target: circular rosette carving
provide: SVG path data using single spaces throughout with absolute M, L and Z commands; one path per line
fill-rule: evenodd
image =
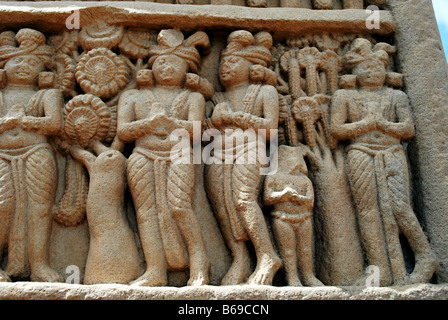
M 83 27 L 79 34 L 79 42 L 83 49 L 87 51 L 97 48 L 101 47 L 109 49 L 115 48 L 120 42 L 123 36 L 124 28 L 120 26 L 111 26 L 102 21 Z
M 119 46 L 122 53 L 132 58 L 138 59 L 139 58 L 144 58 L 148 56 L 149 50 L 151 46 L 156 44 L 157 34 L 148 30 L 139 28 L 131 28 L 126 31 Z
M 314 98 L 308 97 L 302 97 L 293 102 L 292 109 L 292 114 L 297 122 L 302 123 L 305 140 L 308 146 L 312 147 L 316 146 L 316 142 L 314 134 L 314 126 L 318 119 L 319 120 L 321 116 L 321 112 L 318 104 Z
M 113 52 L 105 48 L 97 48 L 83 54 L 78 63 L 76 69 L 76 79 L 81 87 L 85 92 L 93 94 L 101 98 L 109 98 L 117 94 L 129 81 L 129 70 L 123 61 Z
M 111 112 L 104 102 L 99 98 L 91 94 L 86 94 L 77 96 L 68 102 L 65 107 L 64 114 L 65 124 L 64 128 L 65 134 L 70 144 L 76 145 L 80 145 L 85 148 L 94 140 L 104 140 L 110 133 L 110 128 L 112 120 L 112 116 Z

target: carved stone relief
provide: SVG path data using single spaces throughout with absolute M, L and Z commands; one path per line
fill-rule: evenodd
M 381 8 L 387 7 L 387 0 L 370 0 L 366 1 L 362 0 L 132 0 L 136 2 L 142 1 L 168 4 L 191 5 L 232 5 L 245 6 L 257 8 L 276 7 L 289 7 L 302 8 L 326 10 L 337 9 L 361 9 L 365 8 L 365 2 L 367 5 L 375 5 Z M 59 0 L 63 2 L 84 1 L 82 0 Z M 47 0 L 32 0 L 38 2 Z M 19 2 L 24 0 L 14 0 Z M 5 0 L 8 1 L 15 1 L 13 0 Z
M 357 90 L 339 90 L 335 92 L 331 105 L 331 135 L 339 141 L 350 141 L 345 149 L 349 180 L 356 208 L 361 238 L 369 263 L 378 266 L 383 276 L 381 280 L 383 285 L 427 282 L 438 268 L 437 259 L 431 249 L 410 204 L 409 179 L 406 159 L 401 140 L 413 138 L 414 126 L 407 96 L 401 91 L 384 86 L 386 79 L 386 68 L 389 63 L 389 54 L 383 49 L 384 45 L 380 43 L 373 46 L 368 40 L 359 38 L 353 42 L 349 51 L 344 56 L 344 63 L 352 69 L 352 74 L 356 76 Z M 415 267 L 409 277 L 405 265 L 399 237 L 400 232 L 405 236 L 415 256 Z
M 184 30 L 168 28 L 150 29 L 97 20 L 77 30 L 44 33 L 27 27 L 0 32 L 0 246 L 3 250 L 0 273 L 0 282 L 18 281 L 64 282 L 64 267 L 75 263 L 82 271 L 82 284 L 118 283 L 139 286 L 264 285 L 311 286 L 342 285 L 366 286 L 366 267 L 373 265 L 380 269 L 381 286 L 425 283 L 431 280 L 440 266 L 411 203 L 409 170 L 404 145 L 415 136 L 415 128 L 402 74 L 398 72 L 395 56 L 397 50 L 392 37 L 380 37 L 373 33 L 318 32 L 286 37 L 259 30 Z M 293 7 L 323 9 L 363 9 L 364 1 L 267 1 L 237 3 L 253 7 Z M 366 1 L 371 4 L 386 8 L 386 1 Z M 211 0 L 211 4 L 236 5 L 232 2 Z M 210 4 L 187 0 L 175 4 Z M 182 162 L 175 160 L 181 152 Z
M 34 281 L 47 281 L 52 282 L 61 281 L 62 277 L 50 267 L 48 259 L 49 240 L 51 232 L 52 210 L 55 195 L 57 178 L 55 158 L 48 138 L 58 134 L 62 126 L 62 113 L 63 99 L 59 89 L 39 89 L 38 85 L 41 79 L 46 85 L 46 70 L 51 68 L 53 61 L 53 48 L 47 45 L 45 36 L 41 32 L 30 29 L 21 29 L 18 33 L 4 31 L 1 35 L 2 49 L 1 56 L 3 88 L 1 92 L 2 113 L 1 144 L 2 188 L 2 224 L 0 237 L 2 248 L 7 247 L 8 251 L 6 268 L 1 273 L 1 281 L 10 281 L 10 277 L 30 277 Z
M 251 129 L 256 134 L 263 129 L 266 135 L 272 130 L 277 128 L 279 103 L 277 91 L 272 85 L 260 83 L 251 83 L 251 66 L 268 67 L 271 61 L 272 36 L 264 31 L 253 35 L 246 30 L 232 32 L 227 39 L 227 46 L 221 54 L 219 69 L 220 82 L 226 90 L 222 93 L 217 93 L 213 99 L 215 104 L 209 123 L 209 128 L 214 128 L 224 134 L 223 140 L 217 138 L 213 141 L 214 149 L 214 156 L 221 160 L 220 164 L 212 163 L 206 169 L 207 191 L 220 223 L 222 231 L 233 258 L 233 263 L 223 280 L 222 284 L 238 284 L 244 282 L 251 272 L 249 254 L 244 242 L 250 240 L 254 246 L 257 258 L 256 268 L 247 281 L 252 284 L 271 284 L 274 276 L 281 263 L 272 245 L 262 211 L 258 203 L 258 199 L 262 180 L 260 168 L 265 160 L 258 157 L 249 165 L 237 158 L 251 157 L 251 149 L 260 148 L 257 140 L 241 144 L 229 144 L 227 140 L 237 139 L 241 131 Z M 229 165 L 225 158 L 227 154 L 235 155 Z M 226 129 L 240 129 L 229 135 L 226 133 Z
M 146 272 L 134 283 L 151 286 L 167 284 L 167 269 L 179 269 L 190 268 L 189 285 L 208 284 L 210 264 L 203 241 L 199 223 L 192 207 L 192 199 L 195 175 L 193 164 L 171 164 L 170 154 L 175 143 L 167 139 L 174 130 L 181 128 L 192 134 L 194 120 L 203 124 L 205 113 L 205 100 L 201 93 L 190 90 L 185 84 L 188 71 L 196 73 L 200 63 L 200 55 L 196 47 L 209 48 L 209 38 L 204 32 L 198 32 L 185 39 L 183 33 L 177 30 L 163 30 L 158 34 L 157 44 L 149 50 L 149 65 L 152 69 L 153 82 L 144 89 L 127 91 L 121 96 L 118 106 L 117 138 L 127 143 L 135 141 L 135 147 L 128 161 L 126 170 L 128 182 L 136 208 L 139 231 L 146 260 Z

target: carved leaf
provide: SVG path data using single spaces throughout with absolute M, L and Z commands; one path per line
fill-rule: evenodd
M 87 174 L 82 164 L 79 163 L 70 157 L 67 157 L 67 162 L 64 193 L 62 197 L 54 211 L 54 220 L 59 223 L 67 227 L 79 225 L 83 221 L 86 215 L 86 204 L 88 188 L 88 183 Z
M 80 44 L 84 50 L 88 51 L 97 48 L 101 47 L 111 49 L 117 46 L 120 42 L 123 36 L 124 28 L 120 26 L 111 26 L 102 21 L 100 21 L 94 24 L 88 25 L 82 28 L 79 34 L 79 40 Z
M 148 56 L 148 51 L 150 47 L 156 43 L 157 34 L 148 30 L 139 28 L 130 28 L 125 32 L 119 47 L 122 53 L 132 58 L 144 58 Z
M 74 51 L 77 51 L 78 47 L 78 38 L 79 34 L 78 30 L 73 30 L 69 31 L 65 31 L 62 35 L 56 35 L 49 37 L 49 44 L 53 46 L 56 54 L 63 54 L 71 56 Z
M 75 76 L 75 72 L 76 64 L 73 58 L 65 54 L 60 54 L 56 55 L 55 60 L 56 72 L 57 76 L 56 83 L 57 86 L 62 92 L 65 96 L 72 96 L 76 94 L 74 91 L 76 85 Z

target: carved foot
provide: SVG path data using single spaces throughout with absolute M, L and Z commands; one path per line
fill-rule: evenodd
M 271 285 L 274 277 L 276 273 L 279 269 L 281 267 L 282 263 L 281 259 L 276 255 L 271 255 L 265 254 L 258 263 L 258 265 L 254 273 L 250 277 L 247 284 L 260 285 Z
M 192 275 L 188 281 L 187 284 L 189 286 L 198 286 L 210 284 L 209 283 L 208 271 L 206 269 L 205 271 L 201 271 L 196 273 L 196 275 Z
M 421 283 L 425 283 L 430 280 L 433 275 L 439 268 L 439 263 L 437 258 L 434 253 L 430 252 L 430 253 L 418 256 L 416 256 L 416 264 L 413 272 L 410 277 L 410 282 L 413 284 Z
M 247 2 L 247 6 L 252 7 L 267 7 L 267 3 L 266 0 L 248 0 Z
M 325 286 L 322 282 L 313 275 L 311 274 L 312 275 L 304 276 L 303 278 L 303 282 L 305 286 L 317 287 L 321 286 Z
M 130 285 L 139 286 L 154 286 L 152 287 L 159 286 L 166 286 L 167 284 L 167 280 L 166 275 L 162 276 L 156 273 L 151 270 L 147 270 L 143 275 L 130 283 Z
M 394 274 L 393 285 L 396 286 L 402 286 L 410 284 L 410 278 L 406 272 L 405 272 L 399 276 L 395 275 Z
M 0 271 L 0 282 L 11 282 L 11 280 L 7 273 L 5 271 L 1 270 Z
M 381 269 L 379 273 L 380 277 L 379 282 L 378 284 L 373 283 L 371 278 L 371 274 L 366 274 L 362 276 L 355 280 L 355 282 L 351 285 L 361 287 L 375 286 L 379 285 L 381 287 L 385 287 L 390 286 L 393 284 L 392 279 L 392 277 L 389 271 L 381 271 Z
M 295 277 L 288 277 L 287 281 L 288 285 L 289 286 L 300 287 L 304 286 L 303 285 L 298 277 L 294 276 Z
M 33 268 L 33 269 L 31 273 L 31 281 L 38 282 L 64 282 L 64 278 L 57 272 L 49 266 L 47 265 L 44 265 Z
M 333 2 L 330 0 L 314 0 L 314 5 L 315 9 L 332 9 L 333 7 Z
M 237 285 L 243 283 L 249 276 L 251 272 L 250 266 L 250 262 L 248 258 L 244 257 L 245 258 L 235 258 L 231 266 L 221 282 L 221 285 Z

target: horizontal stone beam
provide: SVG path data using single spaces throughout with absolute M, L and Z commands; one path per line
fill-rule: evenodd
M 146 2 L 118 2 L 112 1 L 90 2 L 65 1 L 21 2 L 14 2 L 0 1 L 0 29 L 4 30 L 26 26 L 33 27 L 45 32 L 59 31 L 65 28 L 66 19 L 72 14 L 73 10 L 79 10 L 80 16 L 80 26 L 87 24 L 94 20 L 105 19 L 112 24 L 159 29 L 164 28 L 179 28 L 184 31 L 199 30 L 233 30 L 239 28 L 251 31 L 267 30 L 272 32 L 275 38 L 289 37 L 311 32 L 362 33 L 386 35 L 393 33 L 395 29 L 395 24 L 391 14 L 387 11 L 380 10 L 379 28 L 368 30 L 365 20 L 371 15 L 365 10 L 354 9 L 340 10 L 314 10 L 298 8 L 252 8 L 239 6 L 217 5 L 180 5 Z
M 321 287 L 285 287 L 263 286 L 214 286 L 184 287 L 179 288 L 173 287 L 145 287 L 114 284 L 88 285 L 57 283 L 18 282 L 14 283 L 0 283 L 0 299 L 27 300 L 93 300 L 97 299 L 118 300 L 230 300 L 331 300 L 448 300 L 448 284 L 422 284 L 415 286 L 373 287 L 337 287 L 333 286 Z

